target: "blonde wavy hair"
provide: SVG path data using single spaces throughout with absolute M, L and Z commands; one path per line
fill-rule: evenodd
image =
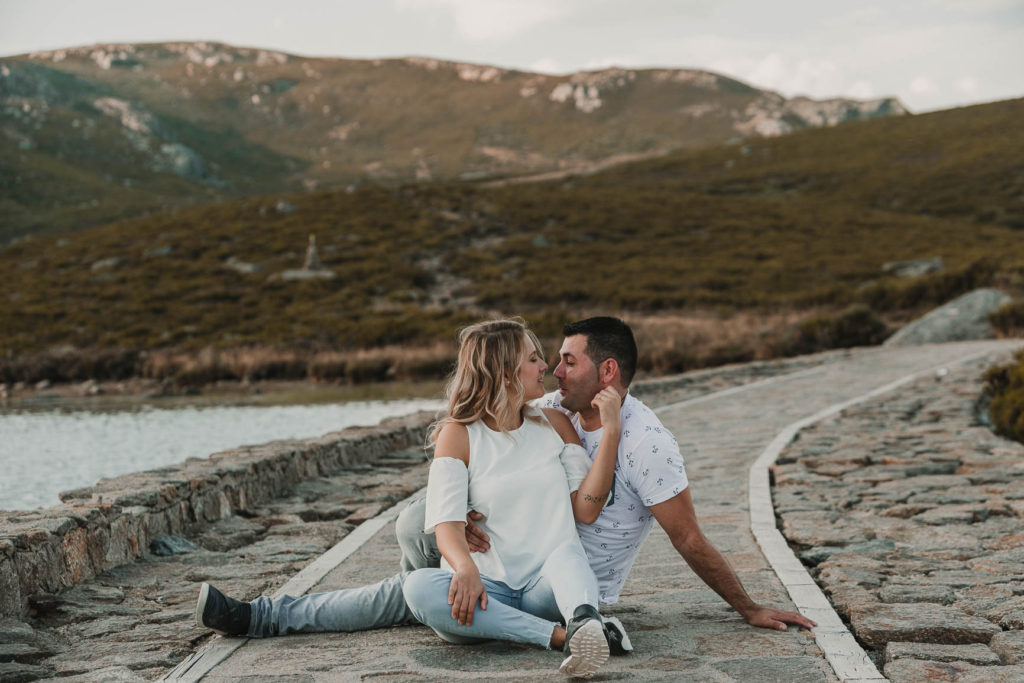
M 428 445 L 435 443 L 444 425 L 450 422 L 468 424 L 489 416 L 502 431 L 507 431 L 506 425 L 517 423 L 525 392 L 518 370 L 529 349 L 527 340 L 531 343 L 538 354 L 543 357 L 541 345 L 535 334 L 519 319 L 485 321 L 468 326 L 460 330 L 457 365 L 445 389 L 447 408 L 445 415 L 434 424 L 428 438 Z M 523 417 L 532 419 L 536 417 L 526 412 Z

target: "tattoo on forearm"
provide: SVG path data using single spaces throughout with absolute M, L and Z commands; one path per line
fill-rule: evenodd
M 608 494 L 597 496 L 592 496 L 589 494 L 584 494 L 584 500 L 588 502 L 598 503 L 602 503 L 608 498 Z

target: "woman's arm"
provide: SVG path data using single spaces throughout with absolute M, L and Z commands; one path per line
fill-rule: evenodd
M 476 566 L 472 560 L 465 534 L 466 522 L 449 521 L 437 524 L 434 529 L 439 549 L 455 573 L 450 584 L 448 602 L 452 607 L 452 618 L 457 620 L 460 625 L 471 625 L 476 604 L 479 599 L 482 610 L 487 608 L 487 595 Z M 469 457 L 469 442 L 468 431 L 464 425 L 450 422 L 444 426 L 438 436 L 434 458 L 455 458 L 462 461 L 468 469 Z
M 455 522 L 445 522 L 434 527 L 439 549 L 455 572 L 449 587 L 448 604 L 452 605 L 452 618 L 457 620 L 460 625 L 472 625 L 475 607 L 478 599 L 482 610 L 486 610 L 488 598 L 477 568 L 471 557 L 465 534 L 465 523 Z
M 594 461 L 578 490 L 570 494 L 575 521 L 590 525 L 596 520 L 609 496 L 614 479 L 614 471 L 617 459 L 621 428 L 620 424 L 621 396 L 612 388 L 606 388 L 596 395 L 591 404 L 599 409 L 602 421 L 603 432 Z M 544 412 L 565 442 L 579 444 L 579 438 L 567 417 L 558 410 L 548 409 Z

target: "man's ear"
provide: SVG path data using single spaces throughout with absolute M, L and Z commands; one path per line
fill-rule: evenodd
M 620 375 L 617 361 L 613 358 L 608 358 L 601 363 L 599 377 L 601 383 L 607 386 L 615 382 Z

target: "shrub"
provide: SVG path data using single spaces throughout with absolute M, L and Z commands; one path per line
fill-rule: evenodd
M 252 348 L 221 352 L 222 361 L 229 370 L 231 378 L 255 381 L 262 380 L 286 380 L 303 379 L 307 376 L 308 368 L 307 354 L 293 350 L 283 350 L 259 348 Z
M 316 381 L 340 381 L 346 378 L 346 368 L 350 354 L 338 352 L 320 352 L 308 361 L 307 368 L 308 377 Z
M 1001 268 L 992 258 L 982 258 L 961 269 L 938 272 L 907 280 L 891 279 L 871 285 L 860 292 L 859 299 L 873 309 L 879 311 L 888 311 L 914 309 L 942 304 L 974 289 L 990 285 Z
M 356 384 L 370 382 L 382 382 L 391 378 L 392 360 L 389 356 L 381 355 L 371 352 L 360 354 L 348 359 L 345 368 L 345 377 L 350 384 Z
M 988 319 L 993 328 L 999 336 L 1010 337 L 1024 336 L 1024 301 L 1010 301 L 989 314 Z
M 137 374 L 141 356 L 138 350 L 116 349 L 99 349 L 52 351 L 0 359 L 0 382 L 8 383 L 21 382 L 31 383 L 47 380 L 54 383 L 83 381 L 91 379 L 100 380 L 122 380 L 130 378 Z
M 783 355 L 796 355 L 830 349 L 880 344 L 889 335 L 889 327 L 869 308 L 861 304 L 855 304 L 836 314 L 825 314 L 814 316 L 799 323 L 791 352 Z
M 440 344 L 422 349 L 409 349 L 398 352 L 391 370 L 391 378 L 398 380 L 411 380 L 438 379 L 446 377 L 454 368 L 456 361 L 456 352 L 453 347 L 445 344 Z
M 1024 351 L 1020 351 L 1015 354 L 1013 362 L 988 369 L 984 375 L 985 388 L 984 393 L 990 400 L 989 415 L 996 432 L 1000 435 L 1020 441 L 1024 441 Z

